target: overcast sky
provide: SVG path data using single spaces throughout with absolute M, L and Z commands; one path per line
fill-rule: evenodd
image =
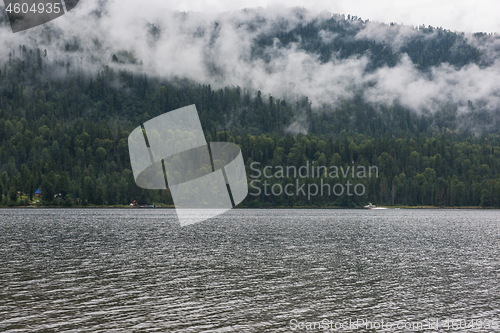
M 325 10 L 336 13 L 355 15 L 365 19 L 387 23 L 394 22 L 417 26 L 422 24 L 454 30 L 469 32 L 500 32 L 500 0 L 345 0 L 341 1 L 333 0 L 243 0 L 236 1 L 232 0 L 162 0 L 148 8 L 148 2 L 125 0 L 115 0 L 118 5 L 134 8 L 135 13 L 142 12 L 146 17 L 148 11 L 160 5 L 167 10 L 196 11 L 206 12 L 211 10 L 216 12 L 237 10 L 247 7 L 266 7 L 275 5 L 300 6 L 317 11 Z

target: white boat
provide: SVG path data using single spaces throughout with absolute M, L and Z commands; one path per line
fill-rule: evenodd
M 388 208 L 380 207 L 376 207 L 376 206 L 371 204 L 370 202 L 369 204 L 363 207 L 366 209 L 376 209 L 380 210 L 381 209 L 386 209 Z

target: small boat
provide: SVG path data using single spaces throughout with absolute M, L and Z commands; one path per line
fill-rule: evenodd
M 386 209 L 388 208 L 381 207 L 377 207 L 374 205 L 370 203 L 367 205 L 363 207 L 366 209 Z

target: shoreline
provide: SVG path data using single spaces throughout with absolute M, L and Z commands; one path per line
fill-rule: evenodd
M 44 206 L 38 205 L 36 206 L 14 206 L 10 207 L 6 206 L 0 206 L 0 210 L 3 209 L 48 209 L 46 208 L 55 209 L 176 209 L 173 205 L 157 207 L 151 207 L 129 206 L 122 205 L 110 206 L 73 206 L 69 207 L 55 206 Z M 444 210 L 449 209 L 487 210 L 496 209 L 500 209 L 500 207 L 491 207 L 469 206 L 393 206 L 377 206 L 378 208 L 397 209 L 440 209 Z M 319 207 L 299 206 L 290 207 L 278 206 L 274 206 L 270 207 L 236 207 L 232 209 L 307 209 L 324 209 L 333 210 L 338 209 L 361 210 L 370 210 L 363 207 L 352 207 L 330 206 Z

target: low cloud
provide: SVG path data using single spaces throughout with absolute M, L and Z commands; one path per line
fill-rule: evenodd
M 299 8 L 274 7 L 242 10 L 222 13 L 172 12 L 158 3 L 136 11 L 120 3 L 88 0 L 80 3 L 76 9 L 48 24 L 15 34 L 6 25 L 0 28 L 1 52 L 2 61 L 8 60 L 8 53 L 22 45 L 48 50 L 49 60 L 71 62 L 73 70 L 85 70 L 93 73 L 105 64 L 119 68 L 125 68 L 167 78 L 185 77 L 201 83 L 210 83 L 213 87 L 240 86 L 290 100 L 307 95 L 315 108 L 325 103 L 334 106 L 360 92 L 369 103 L 390 105 L 396 102 L 418 112 L 425 110 L 434 112 L 449 104 L 458 105 L 460 112 L 467 112 L 468 100 L 487 110 L 498 110 L 500 106 L 500 64 L 498 57 L 500 50 L 500 40 L 492 36 L 480 38 L 467 34 L 469 43 L 481 50 L 488 65 L 482 67 L 472 64 L 457 68 L 445 63 L 433 67 L 427 72 L 420 71 L 407 55 L 403 54 L 398 64 L 392 67 L 385 66 L 371 71 L 365 70 L 370 61 L 370 54 L 362 54 L 343 59 L 334 53 L 329 61 L 320 61 L 319 54 L 307 52 L 296 41 L 283 46 L 279 38 L 263 49 L 264 56 L 255 56 L 255 41 L 264 34 L 271 35 L 277 30 L 286 32 L 313 21 L 329 19 L 331 14 L 314 12 Z M 393 26 L 368 22 L 354 38 L 371 40 L 392 48 L 396 53 L 407 40 L 417 35 L 418 30 L 410 26 Z M 318 34 L 322 43 L 335 43 L 338 34 L 322 29 Z M 112 63 L 113 54 L 123 64 Z

